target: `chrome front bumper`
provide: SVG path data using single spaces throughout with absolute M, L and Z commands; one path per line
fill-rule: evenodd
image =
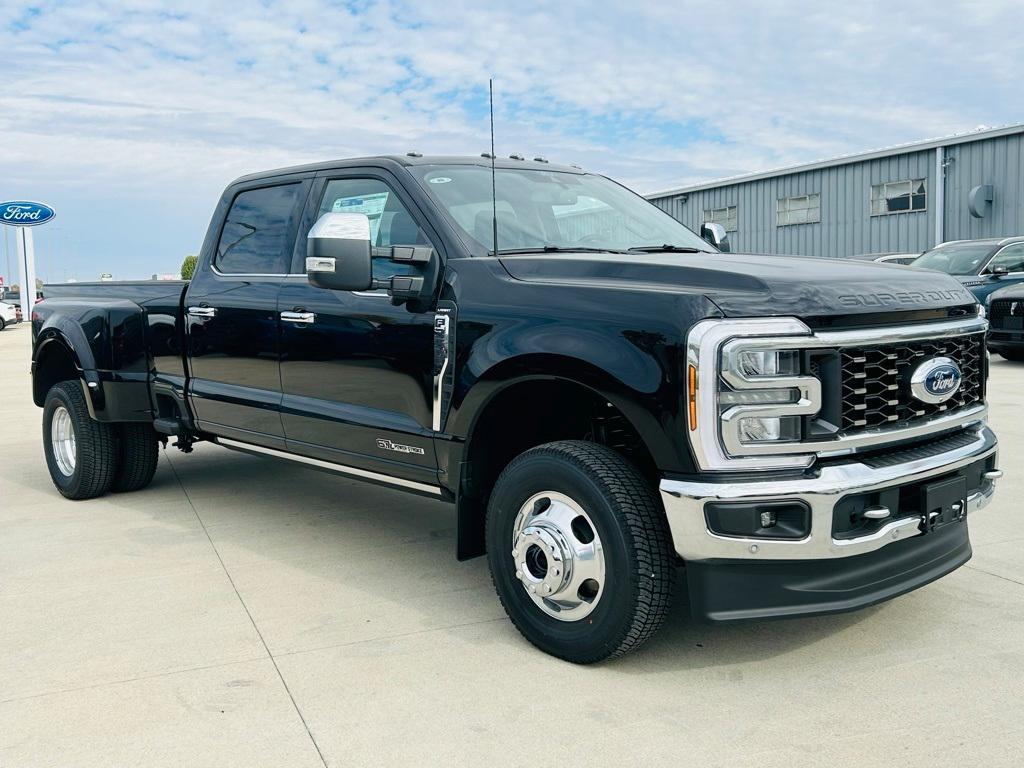
M 997 440 L 987 425 L 979 424 L 971 428 L 976 438 L 970 443 L 942 453 L 884 467 L 871 467 L 857 460 L 822 467 L 816 477 L 809 478 L 722 483 L 662 479 L 660 491 L 677 554 L 687 561 L 719 559 L 744 560 L 784 560 L 841 558 L 872 552 L 894 542 L 920 535 L 920 518 L 915 516 L 897 518 L 871 534 L 857 538 L 839 539 L 833 537 L 833 509 L 844 496 L 882 490 L 892 486 L 913 483 L 949 473 L 997 453 Z M 708 529 L 704 509 L 706 503 L 713 501 L 773 501 L 778 500 L 801 500 L 811 508 L 811 530 L 807 537 L 797 540 L 733 537 L 716 534 Z M 997 472 L 983 480 L 981 488 L 966 499 L 968 512 L 983 508 L 992 499 Z

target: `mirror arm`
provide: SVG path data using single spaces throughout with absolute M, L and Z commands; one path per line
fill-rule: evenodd
M 433 257 L 433 249 L 428 246 L 395 245 L 388 247 L 372 247 L 372 257 L 387 259 L 396 263 L 419 265 L 424 265 L 429 263 Z
M 403 301 L 415 299 L 421 297 L 425 281 L 423 277 L 417 276 L 394 276 L 387 279 L 374 279 L 370 289 L 386 289 L 392 298 Z

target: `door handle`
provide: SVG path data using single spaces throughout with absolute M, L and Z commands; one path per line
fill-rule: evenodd
M 216 314 L 217 310 L 215 307 L 199 306 L 190 306 L 188 309 L 189 316 L 199 318 L 213 318 Z
M 315 314 L 311 312 L 284 311 L 280 313 L 280 317 L 283 321 L 302 324 L 311 324 L 315 322 Z

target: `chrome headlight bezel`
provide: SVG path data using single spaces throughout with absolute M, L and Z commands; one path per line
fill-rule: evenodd
M 812 416 L 821 409 L 821 383 L 817 378 L 799 373 L 754 374 L 743 362 L 746 353 L 795 352 L 805 347 L 813 332 L 795 317 L 733 320 L 706 320 L 696 324 L 689 334 L 687 348 L 689 422 L 688 429 L 690 442 L 701 468 L 708 470 L 781 469 L 802 469 L 814 462 L 814 454 L 806 451 L 798 440 L 787 441 L 773 440 L 754 442 L 742 438 L 742 421 L 749 418 L 767 419 Z M 790 394 L 767 403 L 723 404 L 720 396 L 723 391 L 741 394 L 785 392 Z

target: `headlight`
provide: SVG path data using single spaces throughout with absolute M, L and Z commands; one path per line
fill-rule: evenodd
M 748 376 L 766 376 L 793 375 L 798 373 L 799 358 L 795 350 L 744 350 L 737 353 L 736 367 L 741 375 Z
M 690 440 L 703 468 L 711 469 L 741 469 L 745 467 L 807 467 L 814 457 L 800 451 L 804 417 L 816 414 L 821 407 L 821 385 L 817 378 L 802 373 L 801 337 L 810 336 L 810 329 L 795 319 L 772 318 L 760 320 L 706 321 L 698 324 L 688 340 Z
M 739 439 L 743 443 L 749 443 L 779 441 L 795 441 L 801 438 L 800 419 L 796 417 L 773 417 L 769 418 L 745 417 L 738 420 Z

